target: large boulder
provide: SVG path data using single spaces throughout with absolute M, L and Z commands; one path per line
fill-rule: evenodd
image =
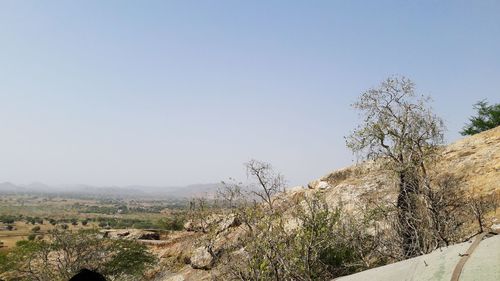
M 221 219 L 218 223 L 218 231 L 221 232 L 229 228 L 234 227 L 241 225 L 241 222 L 237 215 L 233 214 L 228 214 L 230 215 L 224 216 Z
M 187 231 L 199 232 L 203 232 L 215 226 L 215 227 L 219 233 L 231 227 L 239 226 L 241 223 L 239 218 L 234 214 L 225 215 L 217 214 L 212 215 L 205 217 L 207 218 L 202 218 L 196 221 L 191 220 L 187 221 L 184 225 L 184 229 Z
M 195 269 L 203 269 L 207 270 L 212 268 L 215 262 L 215 257 L 212 255 L 207 247 L 203 246 L 198 248 L 194 250 L 192 255 L 190 259 L 191 261 L 191 267 Z
M 200 217 L 194 220 L 188 220 L 184 225 L 184 229 L 187 231 L 200 232 L 204 232 L 208 230 L 214 223 L 218 223 L 221 220 L 220 215 L 213 214 L 205 217 Z

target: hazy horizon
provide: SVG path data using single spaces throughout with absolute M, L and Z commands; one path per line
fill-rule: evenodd
M 500 1 L 376 1 L 250 1 L 151 1 L 145 2 L 123 1 L 0 1 L 0 156 L 0 181 L 21 184 L 40 182 L 48 185 L 85 184 L 96 186 L 182 186 L 198 183 L 217 183 L 230 177 L 245 179 L 244 162 L 254 159 L 269 162 L 286 177 L 291 186 L 306 184 L 332 170 L 352 164 L 357 158 L 345 147 L 344 138 L 358 123 L 357 113 L 350 106 L 361 92 L 377 85 L 389 75 L 404 74 L 416 83 L 418 92 L 432 96 L 434 111 L 445 120 L 447 143 L 460 138 L 459 131 L 474 112 L 472 105 L 485 98 L 491 103 L 500 102 Z

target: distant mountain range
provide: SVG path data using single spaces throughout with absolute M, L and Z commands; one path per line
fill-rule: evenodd
M 58 195 L 66 195 L 97 196 L 117 198 L 156 198 L 161 199 L 174 198 L 172 199 L 188 198 L 200 196 L 210 196 L 215 194 L 217 190 L 221 185 L 220 183 L 198 184 L 194 184 L 186 186 L 166 187 L 141 186 L 139 185 L 119 187 L 115 186 L 94 186 L 79 184 L 81 185 L 63 185 L 51 186 L 41 183 L 34 183 L 26 185 L 19 185 L 8 182 L 0 183 L 0 193 L 18 194 L 35 193 L 40 193 Z

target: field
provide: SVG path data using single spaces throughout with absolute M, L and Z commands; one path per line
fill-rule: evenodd
M 97 228 L 102 229 L 138 228 L 143 229 L 176 230 L 182 228 L 185 203 L 181 201 L 141 199 L 128 199 L 80 197 L 75 195 L 29 194 L 1 194 L 0 201 L 0 251 L 6 251 L 15 246 L 16 242 L 25 239 L 41 239 L 47 232 L 57 228 L 66 228 L 72 230 Z

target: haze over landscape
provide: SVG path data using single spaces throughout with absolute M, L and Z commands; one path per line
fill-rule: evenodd
M 76 281 L 80 280 L 137 281 L 315 281 L 332 280 L 355 281 L 429 281 L 500 281 L 500 39 L 500 1 L 397 1 L 273 0 L 267 1 L 193 0 L 24 1 L 0 0 L 0 281 Z
M 500 85 L 500 3 L 496 1 L 430 1 L 414 3 L 407 1 L 315 1 L 314 6 L 307 2 L 271 1 L 262 2 L 218 1 L 82 1 L 78 2 L 0 1 L 0 93 L 0 181 L 23 185 L 39 182 L 47 185 L 84 184 L 99 186 L 181 186 L 198 183 L 215 183 L 230 177 L 245 178 L 243 163 L 253 158 L 269 162 L 285 175 L 291 185 L 303 184 L 334 169 L 351 164 L 356 159 L 346 147 L 343 139 L 358 122 L 357 113 L 348 107 L 361 92 L 376 85 L 388 75 L 403 74 L 416 81 L 418 92 L 433 96 L 435 112 L 445 119 L 447 126 L 446 141 L 458 140 L 458 132 L 473 112 L 472 105 L 483 98 L 495 103 Z

